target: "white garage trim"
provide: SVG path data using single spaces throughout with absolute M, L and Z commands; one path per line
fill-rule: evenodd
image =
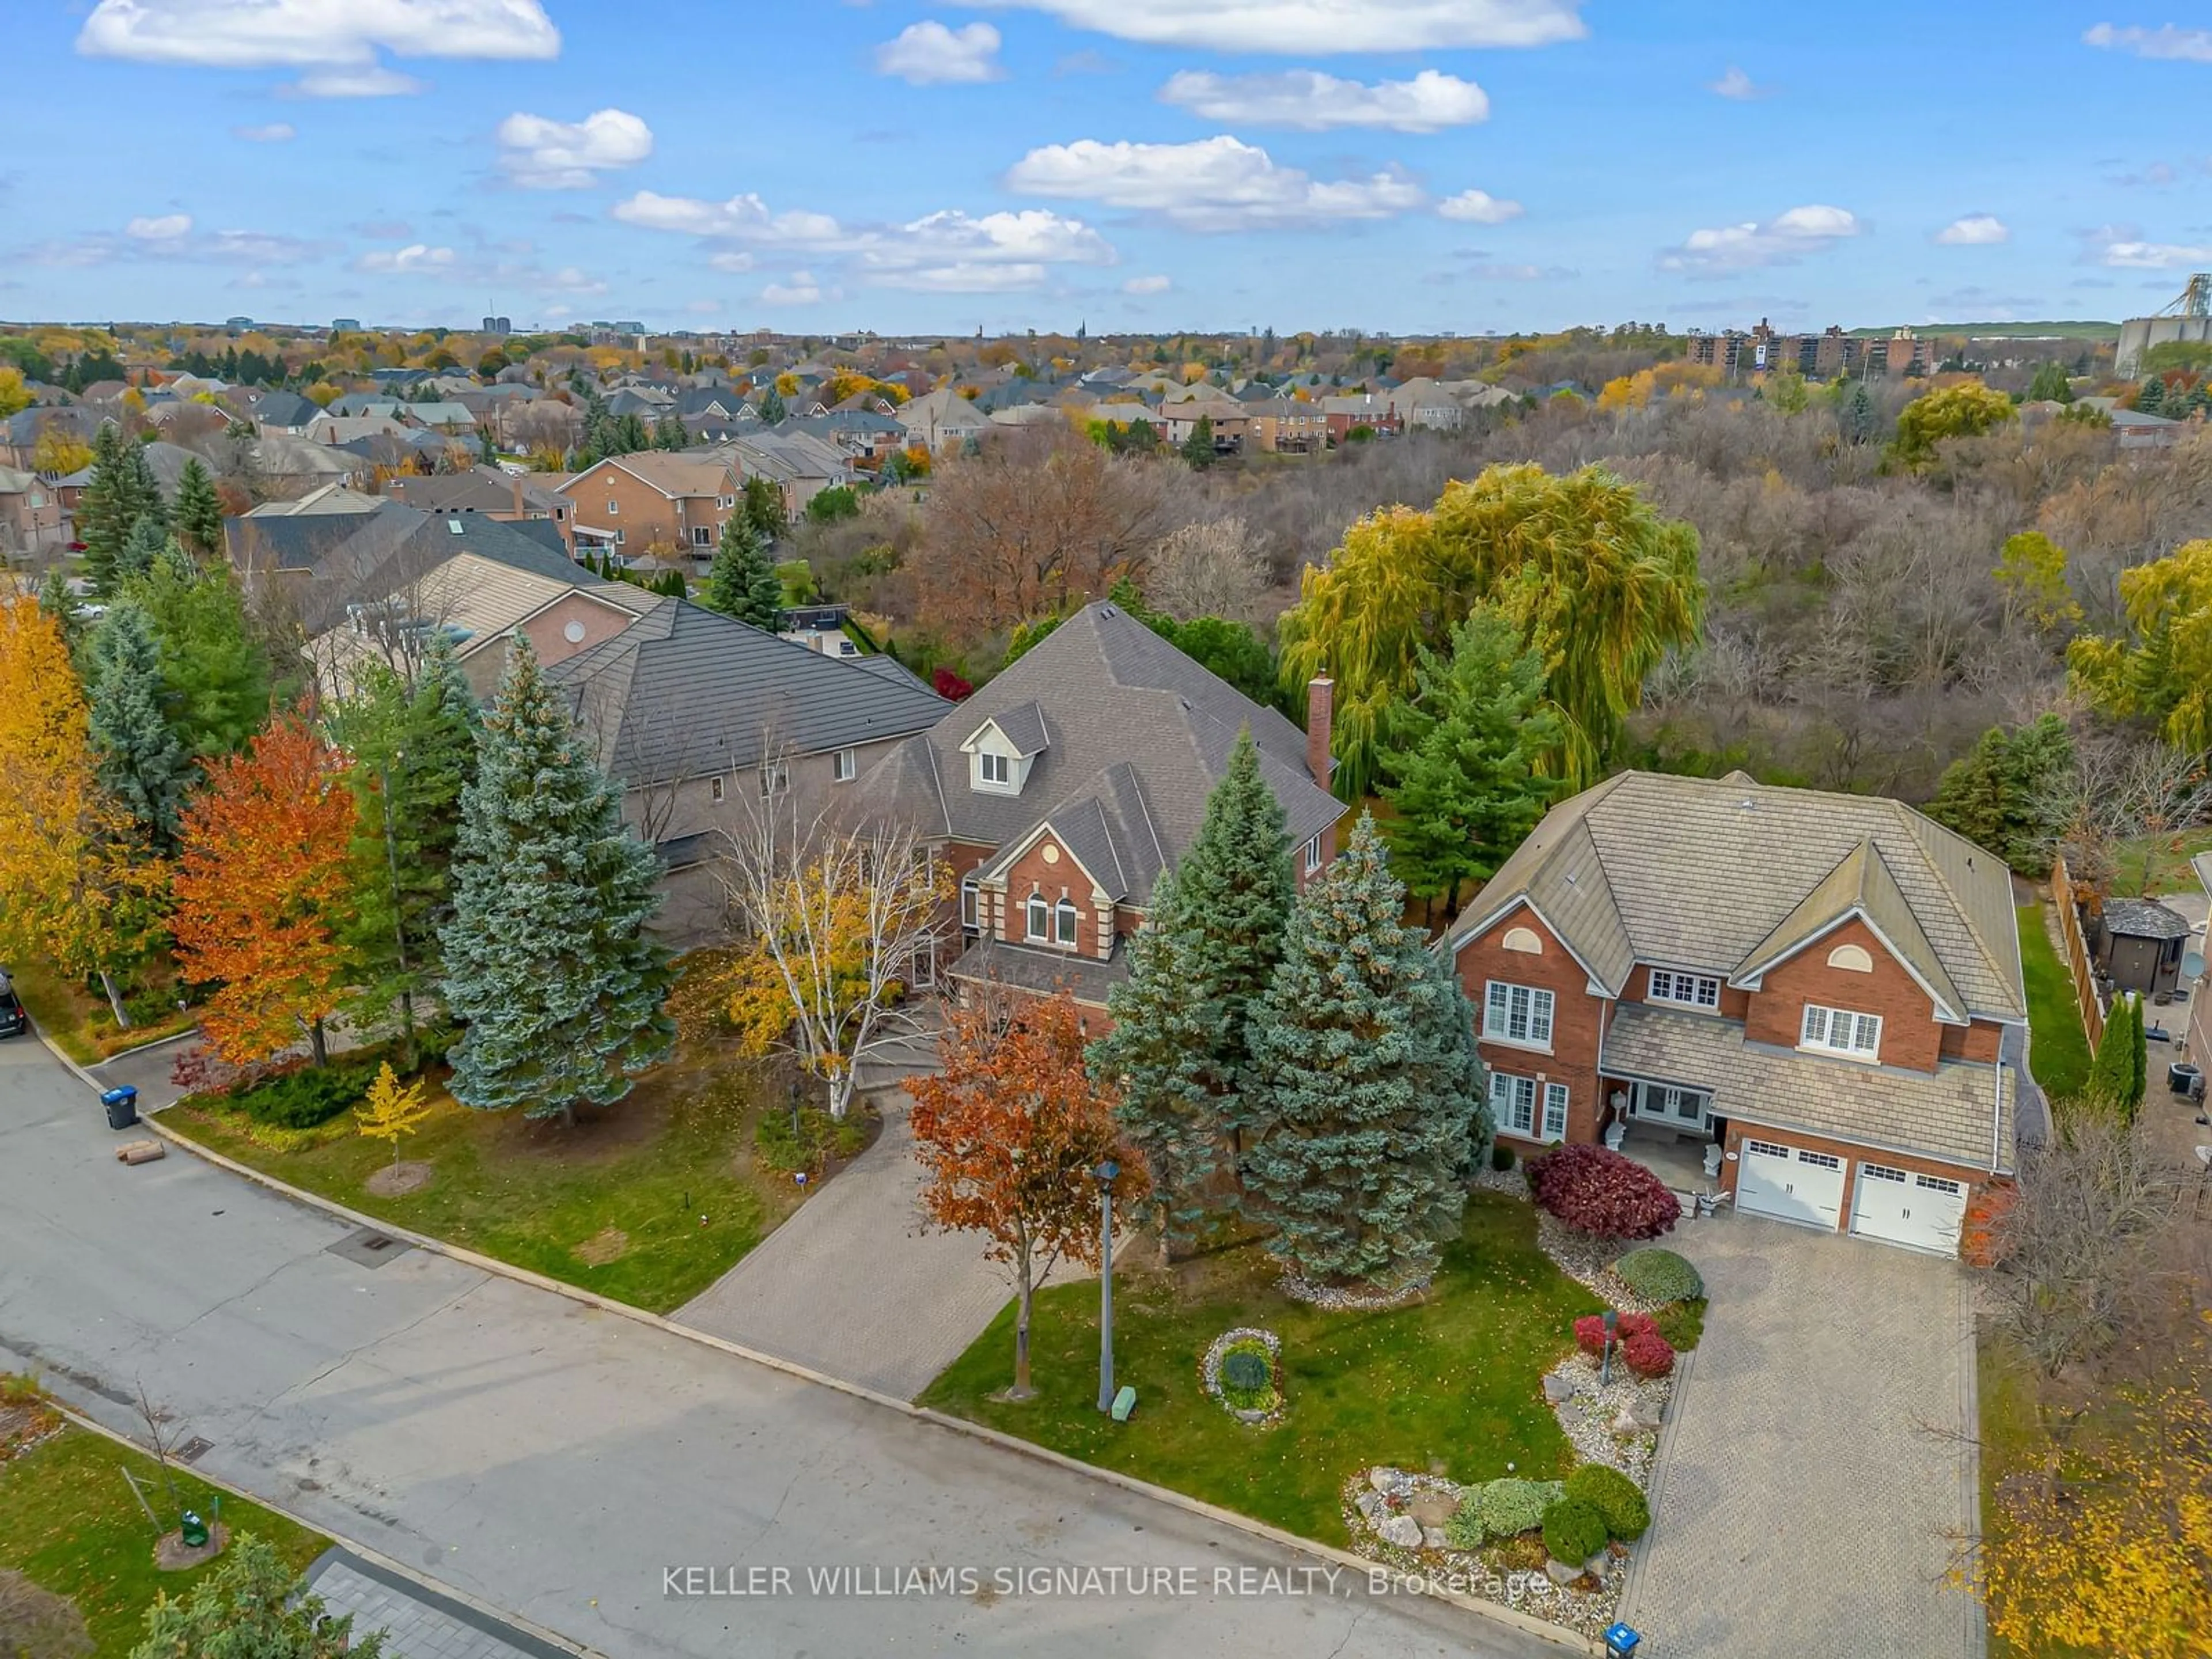
M 1852 1234 L 1949 1257 L 1957 1254 L 1967 1196 L 1966 1182 L 1872 1164 L 1861 1164 L 1853 1204 L 1850 1228 Z
M 1834 1231 L 1841 1219 L 1847 1163 L 1838 1156 L 1748 1137 L 1741 1144 L 1735 1200 L 1738 1211 Z

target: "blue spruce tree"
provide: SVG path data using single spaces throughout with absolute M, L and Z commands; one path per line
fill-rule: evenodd
M 518 635 L 495 701 L 483 720 L 476 778 L 465 788 L 453 867 L 453 918 L 441 930 L 447 1006 L 467 1028 L 453 1052 L 452 1093 L 468 1106 L 572 1120 L 578 1103 L 606 1104 L 623 1098 L 636 1076 L 670 1053 L 675 1030 L 661 1006 L 672 978 L 666 953 L 644 930 L 659 907 L 657 860 L 621 820 L 619 792 L 599 769 L 526 641 Z
M 1405 890 L 1389 871 L 1372 817 L 1363 814 L 1346 850 L 1307 889 L 1292 914 L 1279 967 L 1251 1024 L 1250 1043 L 1257 1075 L 1246 1099 L 1245 1213 L 1275 1228 L 1267 1247 L 1292 1274 L 1312 1283 L 1407 1286 L 1432 1275 L 1443 1242 L 1457 1235 L 1465 1199 L 1459 1179 L 1487 1135 L 1463 996 L 1425 946 L 1421 932 L 1401 925 Z
M 88 732 L 100 781 L 131 816 L 149 847 L 167 854 L 176 848 L 179 811 L 194 769 L 166 714 L 162 653 L 147 612 L 137 602 L 125 600 L 115 604 L 94 635 L 88 654 L 89 692 Z

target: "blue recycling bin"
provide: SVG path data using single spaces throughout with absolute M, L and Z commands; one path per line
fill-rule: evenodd
M 109 1127 L 114 1130 L 126 1129 L 137 1124 L 139 1120 L 136 1107 L 137 1091 L 134 1086 L 121 1085 L 101 1093 L 100 1100 L 106 1111 Z
M 1605 1651 L 1609 1659 L 1630 1659 L 1640 1647 L 1641 1634 L 1624 1623 L 1616 1622 L 1604 1632 Z

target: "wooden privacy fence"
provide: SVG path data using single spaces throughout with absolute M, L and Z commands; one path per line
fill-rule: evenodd
M 2092 1052 L 2102 1042 L 2106 1014 L 2096 992 L 2089 953 L 2081 924 L 2076 892 L 2063 858 L 2055 862 L 2051 878 L 2055 917 L 2077 1005 Z

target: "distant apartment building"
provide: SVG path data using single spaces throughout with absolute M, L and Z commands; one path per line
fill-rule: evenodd
M 331 325 L 331 332 L 334 334 L 347 332 L 360 331 L 362 326 L 360 318 L 341 317 L 333 319 Z
M 1935 373 L 1940 359 L 1934 343 L 1902 327 L 1887 338 L 1852 336 L 1832 325 L 1819 334 L 1782 334 L 1764 318 L 1753 330 L 1691 333 L 1686 338 L 1686 359 L 1692 365 L 1717 368 L 1733 377 L 1792 368 L 1811 379 L 1826 380 L 1841 375 L 1924 376 Z

